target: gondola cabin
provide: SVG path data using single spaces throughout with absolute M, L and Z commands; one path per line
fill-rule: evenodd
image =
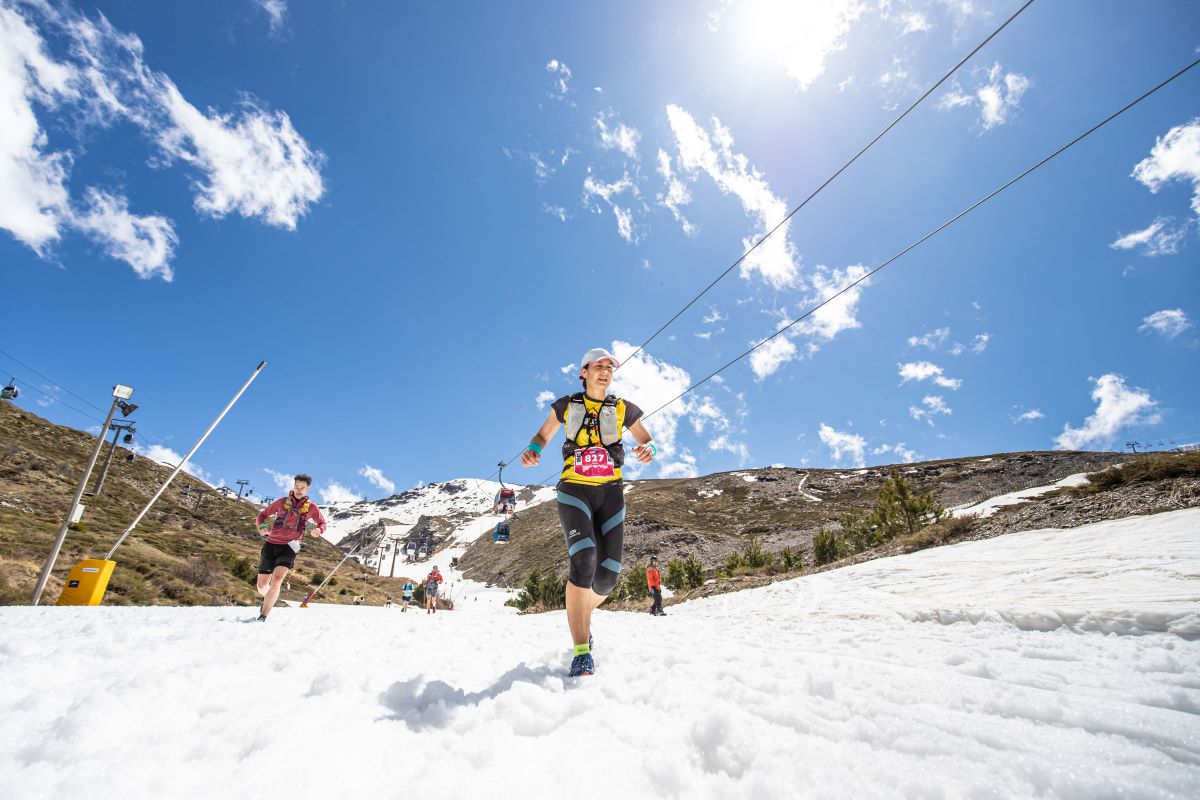
M 500 513 L 509 514 L 515 512 L 516 500 L 516 494 L 515 490 L 507 488 L 502 488 L 498 492 L 495 498 L 493 508 L 493 513 L 500 514 Z
M 493 543 L 507 543 L 510 538 L 510 527 L 508 521 L 501 521 L 495 527 L 492 538 Z

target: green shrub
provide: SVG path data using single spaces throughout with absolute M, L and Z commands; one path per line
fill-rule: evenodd
M 667 587 L 673 590 L 683 590 L 689 588 L 685 563 L 682 559 L 676 558 L 671 558 L 668 563 L 665 583 Z
M 202 587 L 211 585 L 215 582 L 222 566 L 220 559 L 212 555 L 198 555 L 189 558 L 173 568 L 174 574 L 179 578 L 194 586 Z M 243 559 L 246 563 L 246 567 L 249 567 L 248 559 Z
M 744 565 L 752 569 L 764 569 L 769 568 L 774 565 L 775 558 L 774 554 L 767 552 L 762 549 L 760 541 L 757 535 L 752 535 L 748 543 L 744 548 L 742 556 Z
M 779 554 L 780 560 L 785 570 L 789 571 L 800 570 L 804 569 L 804 560 L 801 551 L 794 551 L 789 547 L 785 547 Z
M 1087 475 L 1088 483 L 1071 489 L 1076 495 L 1086 495 L 1109 490 L 1130 484 L 1183 477 L 1200 477 L 1200 452 L 1190 451 L 1181 453 L 1157 453 L 1145 456 L 1116 467 Z
M 727 556 L 724 569 L 725 573 L 731 577 L 740 569 L 746 565 L 742 553 L 734 552 Z
M 73 522 L 68 525 L 68 529 L 75 532 L 84 533 L 88 532 L 88 524 L 84 522 Z
M 703 568 L 700 562 L 696 556 L 693 554 L 688 556 L 684 561 L 684 566 L 687 588 L 697 588 L 703 584 Z
M 508 603 L 523 611 L 537 612 L 565 608 L 565 596 L 566 580 L 557 578 L 552 574 L 543 575 L 539 570 L 534 570 L 526 578 L 517 597 Z
M 649 595 L 648 585 L 644 574 L 635 573 L 623 574 L 619 579 L 610 596 L 614 601 L 629 601 L 634 602 L 646 599 Z
M 964 536 L 972 530 L 977 518 L 973 515 L 958 517 L 946 517 L 924 528 L 913 535 L 901 537 L 899 541 L 910 550 L 917 550 L 944 544 Z
M 813 554 L 814 564 L 818 566 L 833 562 L 838 560 L 846 555 L 846 545 L 837 531 L 821 528 L 813 538 Z

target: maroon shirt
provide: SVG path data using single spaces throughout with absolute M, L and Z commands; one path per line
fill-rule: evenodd
M 296 499 L 293 492 L 289 492 L 292 508 L 285 511 L 285 503 L 288 498 L 277 499 L 259 512 L 256 518 L 258 525 L 262 525 L 268 518 L 280 515 L 285 517 L 282 528 L 272 527 L 268 534 L 266 541 L 272 544 L 283 544 L 301 539 L 303 535 L 304 525 L 300 523 L 300 513 L 305 502 L 304 498 Z M 314 521 L 317 525 L 317 533 L 323 535 L 326 529 L 326 522 L 319 508 L 315 502 L 308 500 L 308 511 L 303 519 Z

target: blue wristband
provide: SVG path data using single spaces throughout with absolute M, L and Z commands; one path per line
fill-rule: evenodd
M 541 455 L 543 451 L 543 446 L 536 442 L 530 442 L 526 449 L 534 452 Z
M 656 445 L 652 442 L 647 442 L 647 446 L 651 448 L 652 452 L 652 457 L 656 457 L 657 453 L 657 449 Z

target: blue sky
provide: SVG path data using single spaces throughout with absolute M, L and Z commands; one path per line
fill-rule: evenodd
M 545 399 L 574 390 L 572 366 L 593 345 L 630 352 L 1018 7 L 1018 2 L 674 2 L 510 7 L 232 0 L 217 5 L 102 2 L 85 6 L 0 1 L 0 294 L 6 301 L 0 370 L 26 381 L 19 403 L 57 422 L 87 429 L 102 416 L 65 389 L 103 407 L 113 382 L 135 386 L 142 447 L 163 458 L 185 451 L 261 358 L 269 367 L 195 458 L 196 469 L 215 482 L 249 478 L 260 494 L 279 494 L 273 475 L 312 471 L 321 497 L 378 496 L 419 483 L 486 474 L 522 447 L 546 415 Z M 1194 71 L 759 352 L 647 421 L 664 457 L 640 476 L 681 476 L 764 465 L 853 466 L 1028 449 L 1122 447 L 1126 441 L 1200 441 L 1200 271 L 1200 70 Z M 649 412 L 1198 56 L 1200 7 L 1178 2 L 1056 3 L 1040 0 L 622 371 L 616 389 Z M 513 469 L 518 481 L 548 477 Z

